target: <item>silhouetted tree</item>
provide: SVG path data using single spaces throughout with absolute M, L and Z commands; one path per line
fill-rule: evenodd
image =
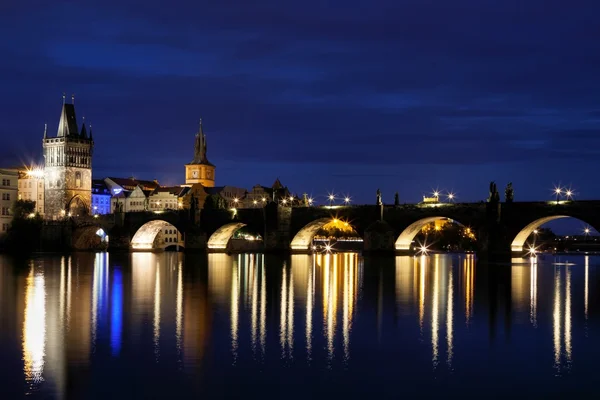
M 26 254 L 36 250 L 39 246 L 43 221 L 39 214 L 35 213 L 36 201 L 24 200 L 17 200 L 13 205 L 10 212 L 13 216 L 13 220 L 10 225 L 5 239 L 4 246 L 8 252 Z

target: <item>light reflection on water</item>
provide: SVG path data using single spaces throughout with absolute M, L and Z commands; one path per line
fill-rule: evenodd
M 243 386 L 269 388 L 274 380 L 297 386 L 293 398 L 321 383 L 322 373 L 346 387 L 350 396 L 367 384 L 361 376 L 377 376 L 379 393 L 391 394 L 398 379 L 427 385 L 426 392 L 467 385 L 470 376 L 478 376 L 478 384 L 485 384 L 487 377 L 500 373 L 516 386 L 528 384 L 524 374 L 528 372 L 529 381 L 554 379 L 557 387 L 571 381 L 585 389 L 585 377 L 594 372 L 592 355 L 600 346 L 589 339 L 599 323 L 593 312 L 597 306 L 596 273 L 597 258 L 585 256 L 558 261 L 514 259 L 512 265 L 478 265 L 474 255 L 438 255 L 384 259 L 365 258 L 353 253 L 294 255 L 287 259 L 259 254 L 226 255 L 222 254 L 197 255 L 136 253 L 127 256 L 99 253 L 34 259 L 22 265 L 0 257 L 0 306 L 3 329 L 0 338 L 0 359 L 7 360 L 0 382 L 13 397 L 27 394 L 55 398 L 102 398 L 113 385 L 133 385 L 140 396 L 244 394 Z M 405 371 L 401 378 L 389 372 L 393 370 Z M 552 392 L 552 380 L 541 389 Z M 225 385 L 224 377 L 240 385 Z M 263 395 L 279 397 L 277 391 Z

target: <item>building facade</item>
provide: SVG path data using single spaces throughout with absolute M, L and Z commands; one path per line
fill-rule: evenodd
M 148 198 L 140 186 L 136 186 L 133 190 L 123 190 L 112 196 L 111 201 L 111 213 L 120 212 L 142 212 L 148 210 Z
M 202 122 L 200 119 L 199 129 L 195 137 L 195 147 L 194 158 L 190 163 L 185 165 L 186 171 L 186 185 L 190 185 L 200 183 L 206 187 L 215 187 L 215 166 L 207 160 L 207 147 L 206 136 L 203 131 Z
M 84 123 L 80 131 L 78 128 L 74 105 L 64 103 L 63 97 L 63 105 L 56 137 L 48 137 L 46 128 L 44 132 L 43 149 L 45 163 L 44 198 L 44 208 L 46 219 L 57 219 L 67 215 L 84 215 L 90 213 L 92 200 L 91 195 L 92 157 L 94 144 L 91 129 L 89 135 Z
M 99 214 L 109 214 L 111 211 L 111 193 L 106 184 L 103 180 L 92 180 L 92 212 L 94 215 Z
M 16 170 L 0 169 L 0 235 L 5 234 L 8 230 L 13 218 L 11 210 L 13 203 L 17 200 L 18 192 L 18 173 Z
M 208 195 L 216 195 L 223 199 L 227 208 L 242 208 L 245 206 L 247 191 L 245 188 L 241 188 L 232 186 L 224 186 L 220 187 L 214 187 L 205 189 Z
M 176 187 L 159 187 L 148 197 L 149 209 L 151 211 L 177 210 L 184 208 L 184 196 L 190 191 L 191 187 L 174 186 Z
M 40 215 L 44 215 L 44 170 L 32 168 L 30 169 L 18 170 L 18 199 L 23 200 L 36 201 L 35 211 Z
M 284 199 L 288 199 L 292 196 L 289 190 L 286 186 L 283 186 L 279 179 L 276 179 L 272 186 L 268 187 L 260 185 L 255 185 L 250 192 L 248 192 L 245 198 L 245 207 L 251 207 L 270 202 L 279 202 Z

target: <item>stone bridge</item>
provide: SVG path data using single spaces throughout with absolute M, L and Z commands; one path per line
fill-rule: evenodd
M 596 228 L 600 228 L 600 201 L 564 201 L 560 202 L 468 203 L 446 203 L 391 206 L 375 205 L 300 207 L 291 207 L 271 203 L 263 207 L 233 210 L 219 209 L 201 210 L 195 215 L 190 215 L 189 211 L 155 213 L 144 212 L 99 216 L 95 218 L 71 219 L 72 247 L 79 249 L 85 248 L 90 238 L 101 228 L 110 236 L 110 249 L 132 250 L 149 250 L 157 247 L 153 245 L 156 236 L 164 228 L 171 225 L 184 235 L 184 248 L 217 252 L 233 251 L 231 237 L 242 227 L 261 235 L 264 241 L 254 250 L 277 251 L 310 252 L 315 233 L 327 223 L 337 219 L 347 222 L 364 239 L 363 250 L 369 252 L 385 251 L 410 252 L 413 248 L 413 239 L 423 226 L 435 220 L 449 220 L 471 228 L 476 234 L 479 251 L 493 253 L 523 253 L 525 241 L 536 228 L 552 220 L 569 217 L 576 218 Z

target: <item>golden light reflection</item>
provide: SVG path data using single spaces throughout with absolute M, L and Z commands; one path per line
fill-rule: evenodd
M 155 276 L 154 306 L 153 331 L 154 350 L 155 356 L 157 362 L 160 355 L 160 311 L 161 301 L 160 278 L 159 269 L 157 265 Z
M 343 298 L 343 330 L 344 352 L 345 361 L 347 362 L 350 358 L 350 334 L 352 327 L 352 323 L 354 312 L 354 306 L 356 286 L 355 273 L 356 254 L 344 253 L 344 275 Z
M 474 297 L 475 283 L 475 273 L 474 256 L 469 254 L 465 258 L 463 261 L 463 276 L 464 282 L 465 304 L 465 322 L 467 326 L 469 325 L 473 312 Z
M 585 255 L 584 277 L 584 312 L 586 323 L 588 319 L 588 308 L 589 286 L 589 256 Z M 587 334 L 587 328 L 586 330 L 586 336 Z
M 231 348 L 233 359 L 233 363 L 235 364 L 237 360 L 238 340 L 239 308 L 239 288 L 240 272 L 238 263 L 234 260 L 232 272 L 233 278 L 231 281 L 231 305 L 230 322 Z
M 252 275 L 251 290 L 251 344 L 253 353 L 256 354 L 257 349 L 258 333 L 258 305 L 259 301 L 258 294 L 258 275 L 259 275 L 255 269 L 254 260 L 254 255 L 252 255 L 250 261 L 250 267 Z
M 306 341 L 307 359 L 312 360 L 312 318 L 314 307 L 314 285 L 315 263 L 315 258 L 314 256 L 310 258 L 312 262 L 308 274 L 308 279 L 306 293 L 306 326 L 305 333 Z
M 293 348 L 294 313 L 294 295 L 293 274 L 288 272 L 288 267 L 284 261 L 282 276 L 280 309 L 280 341 L 282 358 L 292 358 Z
M 25 378 L 31 390 L 43 380 L 44 361 L 45 355 L 46 325 L 45 292 L 45 284 L 43 271 L 36 272 L 32 265 L 26 281 L 25 296 L 25 308 L 22 338 L 24 369 Z
M 395 281 L 396 299 L 400 314 L 405 315 L 410 315 L 411 311 L 411 301 L 413 300 L 414 290 L 413 285 L 417 285 L 417 275 L 415 274 L 416 268 L 416 264 L 413 260 L 413 257 L 407 256 L 396 256 L 396 268 Z
M 177 278 L 176 301 L 176 345 L 179 357 L 181 357 L 182 341 L 183 317 L 183 281 L 182 266 L 182 262 L 179 262 L 177 272 Z
M 266 328 L 266 306 L 267 302 L 266 295 L 266 278 L 264 260 L 264 254 L 261 254 L 261 278 L 260 301 L 260 342 L 262 355 L 264 356 L 265 352 L 266 338 L 267 333 Z
M 571 276 L 572 272 L 570 267 L 566 267 L 565 299 L 565 308 L 564 333 L 565 349 L 567 365 L 567 368 L 571 368 L 570 367 L 572 356 L 572 341 L 571 318 Z
M 449 368 L 451 368 L 453 355 L 453 302 L 454 291 L 453 272 L 451 265 L 448 269 L 448 288 L 447 299 L 446 322 L 446 331 L 447 353 L 447 364 Z
M 439 258 L 436 254 L 434 265 L 433 278 L 432 310 L 431 323 L 432 334 L 431 332 L 432 354 L 432 362 L 434 370 L 438 366 L 439 346 L 439 338 L 438 334 L 439 326 L 439 309 L 438 311 L 439 303 L 440 290 L 439 285 Z
M 425 305 L 425 299 L 426 277 L 427 279 L 426 273 L 426 269 L 428 258 L 424 255 L 420 256 L 419 269 L 419 324 L 421 335 L 423 335 L 423 328 Z
M 524 314 L 530 306 L 530 301 L 528 301 L 529 294 L 527 288 L 531 285 L 527 281 L 530 277 L 530 269 L 529 265 L 518 264 L 511 267 L 511 299 L 514 309 L 517 313 L 520 316 Z
M 534 327 L 537 327 L 537 280 L 538 282 L 537 273 L 537 265 L 536 258 L 530 258 L 530 321 Z
M 554 355 L 554 367 L 557 375 L 561 375 L 564 366 L 569 371 L 572 361 L 572 271 L 570 266 L 556 267 L 554 274 L 554 294 L 553 317 L 553 333 Z M 564 270 L 564 279 L 562 276 Z M 563 354 L 564 356 L 564 365 L 563 362 Z
M 556 268 L 554 279 L 554 295 L 553 318 L 553 333 L 554 355 L 554 367 L 557 374 L 560 374 L 561 343 L 561 338 L 560 334 L 561 328 L 561 312 L 560 307 L 561 303 L 560 278 L 560 270 Z

